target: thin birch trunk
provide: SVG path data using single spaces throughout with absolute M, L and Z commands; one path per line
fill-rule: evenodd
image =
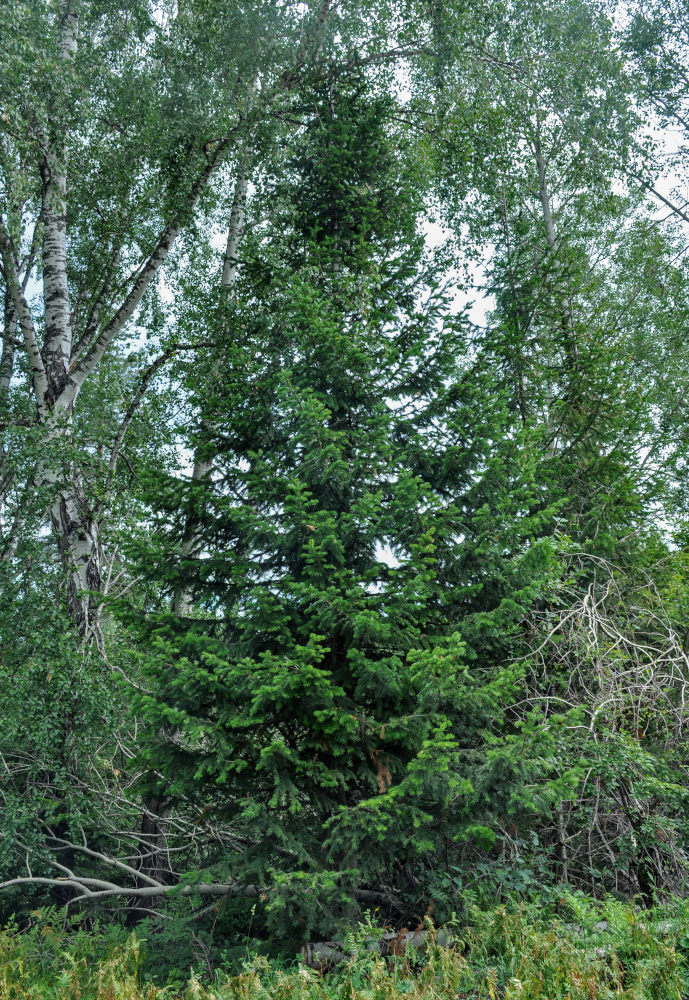
M 244 229 L 248 183 L 248 169 L 242 165 L 236 182 L 229 222 L 227 239 L 222 271 L 221 286 L 227 295 L 234 290 L 237 278 L 239 247 Z M 186 560 L 195 558 L 201 550 L 204 541 L 198 531 L 193 514 L 189 514 L 185 528 L 185 535 L 181 548 L 181 559 Z M 213 459 L 208 454 L 202 443 L 196 447 L 192 475 L 192 482 L 197 483 L 207 481 L 212 471 Z M 173 611 L 182 616 L 188 615 L 192 607 L 193 593 L 190 587 L 182 587 L 176 592 L 173 604 Z M 202 429 L 204 423 L 202 415 Z
M 548 244 L 554 264 L 558 269 L 560 265 L 559 252 L 559 244 L 553 214 L 551 197 L 547 182 L 547 168 L 540 141 L 537 137 L 534 144 L 538 172 L 539 188 L 538 192 Z M 561 317 L 566 361 L 569 369 L 573 370 L 576 364 L 577 350 L 572 304 L 570 299 L 565 292 L 560 300 Z
M 68 488 L 56 482 L 51 483 L 56 487 L 57 495 L 50 508 L 50 516 L 62 563 L 68 574 L 68 600 L 71 615 L 83 639 L 90 643 L 99 638 L 99 625 L 100 615 L 99 596 L 102 589 L 102 554 L 99 522 L 94 517 L 88 501 L 79 469 L 73 465 L 69 474 L 71 482 Z M 49 472 L 44 475 L 47 482 L 53 480 L 53 474 Z
M 4 335 L 0 357 L 0 412 L 3 416 L 7 413 L 9 401 L 9 392 L 14 366 L 15 342 L 17 331 L 16 313 L 10 296 L 6 294 L 5 299 L 4 322 Z
M 560 875 L 561 879 L 564 883 L 568 883 L 568 856 L 566 830 L 563 805 L 560 801 L 557 808 L 557 839 L 558 845 L 557 852 L 560 865 Z
M 14 338 L 16 334 L 16 317 L 13 304 L 10 295 L 6 292 L 5 299 L 4 336 L 0 358 L 0 531 L 4 536 L 5 526 L 5 496 L 11 484 L 12 476 L 6 472 L 6 464 L 8 456 L 8 447 L 4 439 L 4 423 L 9 417 L 10 410 L 9 403 L 9 394 L 14 365 Z
M 222 288 L 228 291 L 234 290 L 236 283 L 239 259 L 238 252 L 244 229 L 248 183 L 248 170 L 242 166 L 237 179 L 230 216 L 221 282 Z
M 557 276 L 561 266 L 560 253 L 560 244 L 556 228 L 550 190 L 548 186 L 546 161 L 542 149 L 538 133 L 534 139 L 534 147 L 538 177 L 538 194 L 547 242 L 553 266 Z M 577 369 L 577 338 L 571 300 L 565 291 L 560 298 L 558 305 L 566 374 L 567 378 L 567 391 L 570 396 Z M 551 457 L 556 457 L 559 453 L 557 440 L 560 435 L 561 426 L 553 426 L 550 404 L 547 404 L 549 437 L 548 451 Z

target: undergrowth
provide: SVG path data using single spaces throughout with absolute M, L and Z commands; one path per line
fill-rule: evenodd
M 248 956 L 242 971 L 232 976 L 218 968 L 213 982 L 204 982 L 191 971 L 185 984 L 159 985 L 147 981 L 147 959 L 155 958 L 155 943 L 114 928 L 99 933 L 65 926 L 56 912 L 37 911 L 29 928 L 8 927 L 0 932 L 0 1000 L 518 1000 L 681 1000 L 689 995 L 689 906 L 682 902 L 670 908 L 645 911 L 614 901 L 599 904 L 571 895 L 563 895 L 549 912 L 526 906 L 472 912 L 470 921 L 452 927 L 453 945 L 442 948 L 431 939 L 423 954 L 410 949 L 405 956 L 385 960 L 365 946 L 372 929 L 364 926 L 347 944 L 349 959 L 330 971 L 316 971 L 298 963 L 278 965 L 261 956 Z

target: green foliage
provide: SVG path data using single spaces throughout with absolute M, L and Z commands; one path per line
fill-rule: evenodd
M 51 852 L 45 842 L 45 826 L 66 837 L 77 836 L 80 828 L 98 826 L 104 799 L 113 780 L 112 741 L 126 714 L 99 660 L 79 649 L 67 617 L 45 602 L 45 594 L 34 590 L 26 579 L 11 582 L 5 578 L 3 589 L 4 600 L 0 630 L 0 716 L 4 720 L 0 734 L 0 753 L 4 774 L 2 786 L 3 836 L 0 842 L 0 879 L 50 873 L 45 863 Z M 32 906 L 33 891 L 27 885 L 5 893 L 1 901 L 4 914 Z
M 433 952 L 410 986 L 372 956 L 330 983 L 257 964 L 221 988 L 231 995 L 390 995 L 427 988 L 483 996 L 676 995 L 684 965 L 632 909 L 605 904 L 606 940 L 594 944 L 596 908 L 572 893 L 572 885 L 652 904 L 685 891 L 689 862 L 685 709 L 689 611 L 686 565 L 688 277 L 683 233 L 644 203 L 654 175 L 646 119 L 679 129 L 678 164 L 686 160 L 687 47 L 686 0 L 634 2 L 618 26 L 598 0 L 320 4 L 75 0 L 74 4 L 17 2 L 0 8 L 0 201 L 4 322 L 0 376 L 0 735 L 3 907 L 27 921 L 37 900 L 108 908 L 116 923 L 142 923 L 174 981 L 251 946 L 268 956 L 311 937 L 344 936 L 368 908 L 393 926 L 472 915 L 462 954 Z M 34 292 L 53 267 L 69 291 L 60 351 L 43 344 L 51 390 L 39 393 L 30 327 L 41 341 L 46 306 Z M 66 247 L 41 254 L 50 185 L 64 170 Z M 88 939 L 74 930 L 60 984 L 67 996 L 88 990 Z M 99 359 L 57 417 L 51 410 L 65 383 L 96 355 Z M 237 277 L 219 286 L 219 233 L 231 213 L 228 255 Z M 96 346 L 124 301 L 131 339 Z M 90 599 L 71 594 L 72 621 L 64 617 L 65 579 L 94 582 Z M 73 59 L 60 54 L 59 28 L 80 17 Z M 137 990 L 133 969 L 97 988 L 105 995 Z M 13 267 L 30 300 L 19 324 Z M 77 552 L 94 572 L 75 576 Z M 687 212 L 661 196 L 678 220 Z
M 151 985 L 142 985 L 139 974 L 142 958 L 142 944 L 134 935 L 128 936 L 116 930 L 106 933 L 82 929 L 74 922 L 67 928 L 56 912 L 36 910 L 32 913 L 29 924 L 20 931 L 12 924 L 0 931 L 0 997 L 4 1000 L 49 1000 L 109 1000 L 116 997 L 120 1000 L 161 1000 L 168 993 Z
M 576 998 L 625 996 L 641 1000 L 680 997 L 686 986 L 686 971 L 683 958 L 675 949 L 673 938 L 665 939 L 664 928 L 660 921 L 655 926 L 652 915 L 642 916 L 630 907 L 613 902 L 600 906 L 564 891 L 557 903 L 561 913 L 548 919 L 540 912 L 534 921 L 533 911 L 525 907 L 516 911 L 503 908 L 475 916 L 475 922 L 463 939 L 475 975 L 482 968 L 487 996 L 521 997 Z
M 148 946 L 133 935 L 90 933 L 73 927 L 66 933 L 51 913 L 35 913 L 31 927 L 20 934 L 13 927 L 0 932 L 0 1000 L 42 1000 L 49 997 L 61 1000 L 183 1000 L 285 1000 L 382 1000 L 467 997 L 581 1000 L 620 997 L 630 1000 L 676 1000 L 687 989 L 688 973 L 681 932 L 674 929 L 680 909 L 668 920 L 664 914 L 643 914 L 619 903 L 594 904 L 584 898 L 565 893 L 556 904 L 560 914 L 534 916 L 532 908 L 475 911 L 469 924 L 453 926 L 454 942 L 450 947 L 439 947 L 432 934 L 420 953 L 409 947 L 405 955 L 384 960 L 372 951 L 372 927 L 364 924 L 344 945 L 351 958 L 325 974 L 303 966 L 281 965 L 247 954 L 237 975 L 218 970 L 210 986 L 193 972 L 183 983 L 160 988 L 143 981 Z
M 352 104 L 344 84 L 317 118 L 285 175 L 293 189 L 294 227 L 272 233 L 249 258 L 244 301 L 217 304 L 217 335 L 228 343 L 224 361 L 215 358 L 203 415 L 217 456 L 213 483 L 187 490 L 177 481 L 160 481 L 149 500 L 158 510 L 159 551 L 153 566 L 147 551 L 144 573 L 196 594 L 197 619 L 151 614 L 137 625 L 142 676 L 152 695 L 135 697 L 154 737 L 142 749 L 157 794 L 233 830 L 241 849 L 229 855 L 209 852 L 207 872 L 243 884 L 259 884 L 269 932 L 302 938 L 349 924 L 367 893 L 381 894 L 386 872 L 409 871 L 397 889 L 404 899 L 422 873 L 477 818 L 467 808 L 485 730 L 501 728 L 505 704 L 520 685 L 519 671 L 498 663 L 519 641 L 519 623 L 556 565 L 550 545 L 531 541 L 544 528 L 545 512 L 528 513 L 533 489 L 528 435 L 516 451 L 514 421 L 482 357 L 473 363 L 465 348 L 462 319 L 452 316 L 433 270 L 414 238 L 416 203 L 409 184 L 395 191 L 395 214 L 381 208 L 405 172 L 379 104 L 358 91 Z M 190 516 L 204 542 L 198 557 L 175 560 Z M 342 174 L 329 170 L 334 143 L 340 152 Z M 491 790 L 470 798 L 482 815 Z M 374 132 L 376 159 L 368 159 Z

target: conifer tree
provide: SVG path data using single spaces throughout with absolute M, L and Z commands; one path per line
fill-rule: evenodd
M 417 232 L 421 175 L 388 99 L 357 78 L 332 80 L 311 93 L 300 148 L 255 196 L 274 207 L 270 228 L 246 248 L 238 298 L 203 306 L 226 350 L 202 382 L 218 386 L 203 406 L 217 456 L 215 478 L 190 489 L 177 479 L 152 483 L 150 499 L 158 512 L 158 551 L 145 553 L 150 574 L 174 593 L 182 585 L 195 596 L 190 618 L 151 612 L 134 626 L 146 642 L 142 660 L 148 696 L 139 696 L 152 734 L 144 755 L 159 797 L 225 824 L 236 850 L 205 854 L 206 878 L 259 887 L 269 925 L 285 934 L 332 933 L 366 904 L 391 898 L 403 913 L 436 857 L 475 830 L 491 793 L 471 791 L 483 731 L 499 723 L 517 677 L 497 663 L 517 642 L 520 619 L 548 576 L 548 547 L 529 543 L 544 515 L 529 516 L 532 484 L 528 446 L 516 447 L 519 432 L 490 368 L 466 354 L 463 317 L 453 316 Z M 204 543 L 196 557 L 179 558 L 190 510 Z

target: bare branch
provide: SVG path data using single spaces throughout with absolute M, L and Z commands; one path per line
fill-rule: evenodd
M 126 895 L 131 898 L 154 898 L 167 895 L 174 895 L 186 897 L 195 895 L 219 897 L 234 896 L 257 897 L 261 891 L 254 885 L 244 885 L 233 883 L 219 883 L 177 884 L 167 885 L 161 883 L 155 886 L 151 885 L 136 888 L 122 887 L 94 892 L 89 890 L 81 897 L 77 897 L 70 903 L 75 904 L 87 898 L 90 903 L 113 897 Z
M 72 887 L 81 891 L 86 896 L 90 896 L 94 894 L 86 887 L 84 883 L 78 880 L 65 878 L 53 878 L 34 876 L 25 876 L 16 878 L 0 883 L 0 890 L 19 885 L 44 885 L 55 888 Z
M 55 844 L 65 849 L 75 850 L 94 858 L 108 865 L 124 872 L 139 880 L 146 882 L 152 887 L 159 886 L 157 881 L 136 869 L 115 858 L 89 848 L 86 844 L 77 844 L 62 838 L 51 835 L 47 838 Z

